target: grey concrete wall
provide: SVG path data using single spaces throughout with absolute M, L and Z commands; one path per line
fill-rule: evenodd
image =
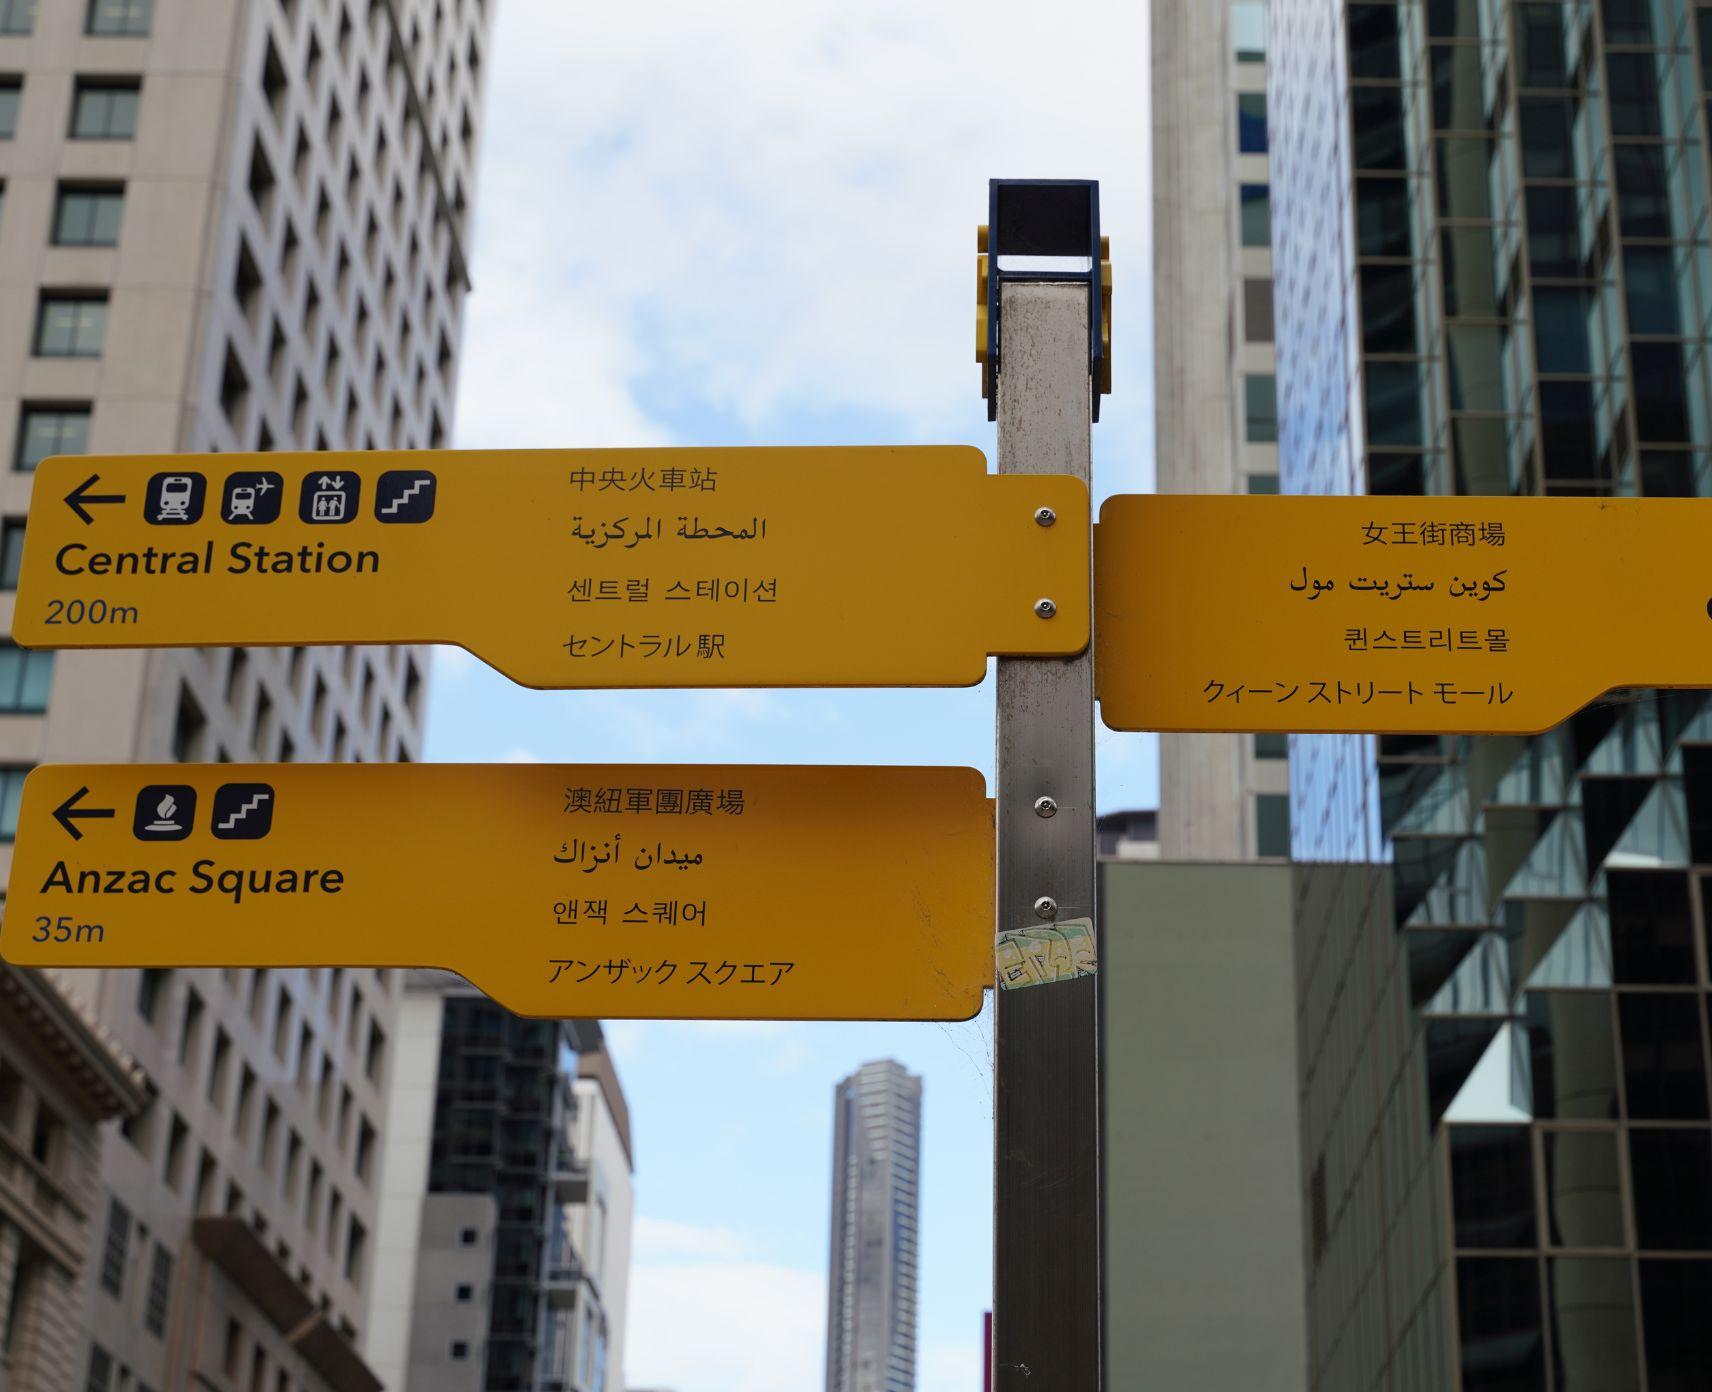
M 484 1385 L 485 1345 L 488 1331 L 498 1209 L 496 1197 L 488 1194 L 429 1194 L 423 1202 L 415 1282 L 415 1316 L 410 1327 L 408 1388 L 413 1392 L 475 1392 Z M 469 1298 L 459 1299 L 460 1286 L 470 1287 Z M 454 1357 L 454 1345 L 462 1345 L 463 1357 Z M 474 1241 L 463 1239 L 473 1232 Z
M 1101 869 L 1104 1077 L 1108 1386 L 1131 1392 L 1179 1392 L 1183 1389 L 1301 1392 L 1307 1379 L 1302 1183 L 1300 1169 L 1291 866 L 1281 864 L 1104 862 Z

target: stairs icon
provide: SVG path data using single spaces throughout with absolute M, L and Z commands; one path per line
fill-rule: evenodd
M 388 471 L 381 476 L 377 489 L 376 519 L 383 522 L 420 523 L 429 520 L 434 513 L 436 477 L 432 472 L 413 471 Z
M 271 830 L 276 793 L 270 785 L 255 783 L 230 783 L 217 788 L 213 802 L 211 830 L 215 838 L 225 840 L 252 840 L 264 838 Z
M 253 795 L 237 810 L 216 824 L 216 831 L 229 831 L 247 818 L 252 813 L 271 799 L 271 793 L 264 792 Z

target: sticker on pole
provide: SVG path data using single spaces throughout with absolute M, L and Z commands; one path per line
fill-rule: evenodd
M 733 1019 L 968 1019 L 993 977 L 994 816 L 979 772 L 956 767 L 289 765 L 39 766 L 25 783 L 0 948 L 7 962 L 32 967 L 438 967 L 459 973 L 512 1010 L 525 1015 Z
M 84 648 L 445 642 L 461 645 L 523 685 L 544 688 L 971 685 L 983 679 L 989 655 L 1075 655 L 1089 644 L 1089 509 L 1086 485 L 1071 476 L 994 476 L 972 447 L 306 453 L 51 458 L 37 468 L 12 631 L 24 647 Z
M 1092 918 L 1083 917 L 1049 924 L 1033 925 L 1000 933 L 996 943 L 996 976 L 1000 989 L 1011 990 L 1051 984 L 1097 974 L 1097 948 Z
M 1712 688 L 1712 504 L 1697 500 L 1217 496 L 1117 496 L 1106 501 L 1096 533 L 1096 687 L 1104 723 L 1118 730 L 1454 733 L 1535 733 L 1551 727 L 1617 687 Z

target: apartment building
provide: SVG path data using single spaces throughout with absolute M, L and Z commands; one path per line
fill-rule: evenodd
M 35 465 L 49 454 L 430 447 L 446 443 L 468 281 L 467 242 L 489 18 L 484 0 L 0 0 L 0 633 L 9 624 Z M 367 971 L 125 971 L 67 974 L 67 987 L 145 1072 L 150 1105 L 101 1144 L 100 1277 L 88 1284 L 75 1384 L 92 1392 L 149 1392 L 192 1385 L 270 1392 L 378 1387 L 357 1351 L 371 1286 L 381 1132 L 400 992 L 397 975 Z M 8 872 L 22 777 L 38 761 L 411 759 L 420 752 L 425 653 L 415 649 L 24 653 L 0 637 L 0 872 Z

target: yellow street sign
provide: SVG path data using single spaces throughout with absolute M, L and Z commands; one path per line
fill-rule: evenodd
M 983 678 L 988 655 L 1069 655 L 1088 645 L 1088 503 L 1085 485 L 1071 477 L 989 476 L 980 451 L 966 447 L 313 453 L 51 458 L 38 467 L 12 633 L 21 645 L 60 648 L 440 642 L 460 644 L 523 684 L 543 688 L 970 685 Z
M 994 815 L 978 771 L 955 768 L 692 766 L 223 765 L 41 766 L 27 777 L 0 946 L 6 961 L 29 967 L 438 967 L 459 973 L 509 1008 L 525 1015 L 737 1019 L 965 1019 L 977 1012 L 993 971 Z
M 1712 687 L 1712 506 L 1703 501 L 1374 497 L 1212 497 L 1162 495 L 1109 498 L 1096 529 L 1096 685 L 1104 723 L 1120 730 L 1480 733 L 1533 733 L 1549 728 L 1616 686 Z

